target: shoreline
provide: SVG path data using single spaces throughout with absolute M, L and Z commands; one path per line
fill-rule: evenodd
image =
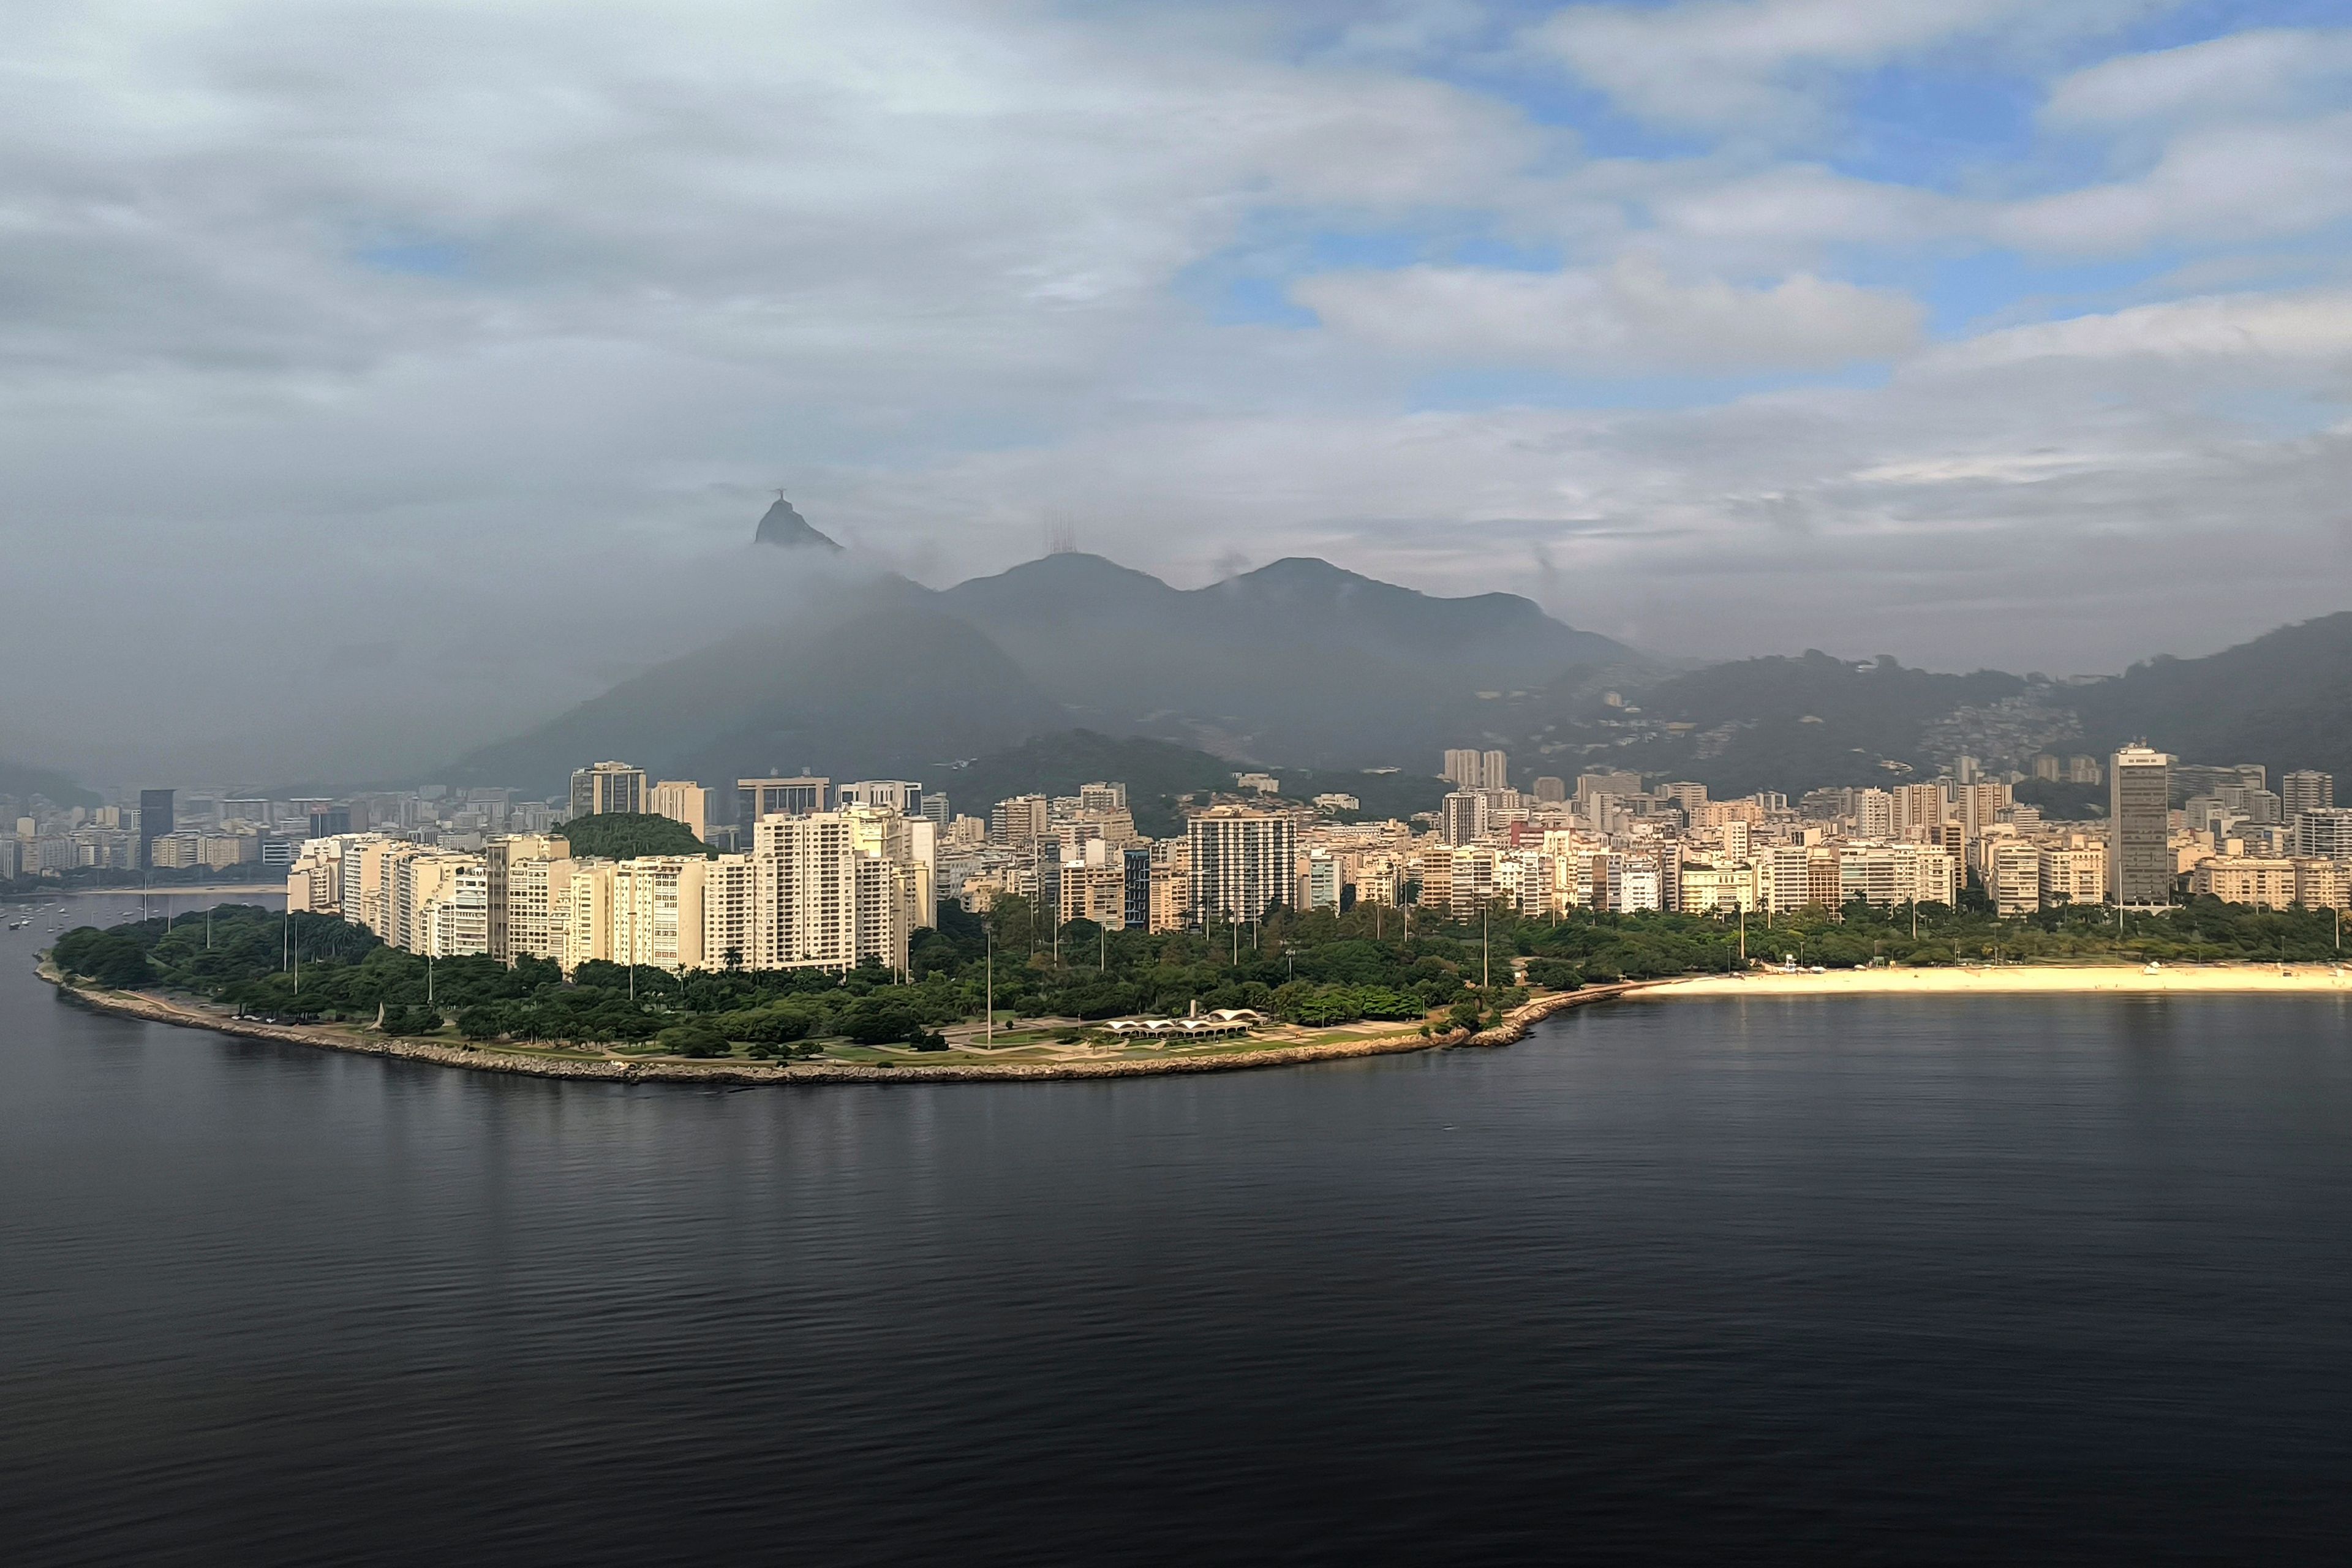
M 2352 968 L 2325 963 L 2245 963 L 2164 966 L 2151 973 L 2140 964 L 2029 964 L 1845 970 L 1822 973 L 1750 972 L 1744 974 L 1693 976 L 1662 982 L 1641 992 L 1644 999 L 1785 996 L 2028 994 L 2352 994 Z
M 1424 1037 L 1415 1033 L 1305 1046 L 1267 1045 L 1265 1049 L 1206 1057 L 1056 1062 L 870 1065 L 801 1062 L 785 1065 L 625 1059 L 562 1060 L 488 1047 L 474 1048 L 420 1040 L 356 1036 L 325 1026 L 276 1025 L 223 1016 L 144 992 L 122 992 L 68 983 L 45 960 L 36 972 L 65 1002 L 114 1016 L 235 1037 L 481 1072 L 604 1082 L 738 1086 L 752 1085 L 1029 1082 L 1250 1070 L 1466 1047 L 1504 1047 L 1523 1039 L 1536 1023 L 1569 1007 L 1617 999 L 1656 983 L 1631 982 L 1541 996 L 1525 1004 L 1491 1028 L 1474 1033 L 1459 1030 Z

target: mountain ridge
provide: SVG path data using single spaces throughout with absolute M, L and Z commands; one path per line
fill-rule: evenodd
M 2183 756 L 2352 771 L 2352 612 L 2296 624 L 2200 659 L 2150 658 L 2115 677 L 2063 685 L 1993 669 L 1953 675 L 1810 651 L 1679 668 L 1555 619 L 1525 596 L 1499 592 L 1446 599 L 1383 582 L 1314 556 L 1293 556 L 1190 590 L 1098 555 L 1063 551 L 934 591 L 893 574 L 814 579 L 807 603 L 647 671 L 520 736 L 461 758 L 456 780 L 556 787 L 571 768 L 600 756 L 625 756 L 659 773 L 712 779 L 806 765 L 835 776 L 934 777 L 960 758 L 995 755 L 1066 731 L 1155 740 L 1227 761 L 1299 770 L 1423 769 L 1443 748 L 1498 745 L 1513 753 L 1515 780 L 1618 766 L 1689 778 L 1734 793 L 1924 777 L 1964 751 L 1993 763 L 2030 747 L 2099 752 L 2140 736 Z M 781 496 L 755 531 L 755 543 L 803 529 L 830 546 Z M 805 550 L 807 564 L 856 555 Z

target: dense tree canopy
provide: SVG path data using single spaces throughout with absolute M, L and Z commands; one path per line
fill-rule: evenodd
M 603 813 L 572 818 L 554 831 L 566 838 L 575 858 L 625 858 L 652 856 L 692 857 L 713 854 L 689 827 L 673 819 L 650 814 Z

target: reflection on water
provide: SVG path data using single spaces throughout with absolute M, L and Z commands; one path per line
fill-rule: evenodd
M 1578 1012 L 1520 1047 L 1242 1075 L 1108 1083 L 733 1092 L 507 1080 L 135 1025 L 61 1006 L 0 946 L 0 1502 L 16 1562 L 795 1559 L 806 1562 L 1640 1559 L 2323 1558 L 2347 1521 L 2352 1054 L 2338 999 L 1731 1000 Z

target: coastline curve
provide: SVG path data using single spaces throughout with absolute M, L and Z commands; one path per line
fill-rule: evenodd
M 1616 999 L 1657 983 L 1629 982 L 1537 997 L 1485 1030 L 1406 1035 L 1305 1046 L 1270 1046 L 1265 1049 L 1215 1057 L 1041 1063 L 867 1065 L 828 1063 L 702 1065 L 685 1061 L 566 1060 L 394 1037 L 368 1038 L 309 1026 L 271 1024 L 210 1014 L 149 993 L 118 991 L 73 983 L 45 961 L 37 972 L 67 1003 L 118 1016 L 247 1038 L 480 1072 L 600 1082 L 742 1086 L 842 1084 L 1037 1082 L 1253 1070 L 1466 1047 L 1504 1047 L 1523 1039 L 1536 1023 L 1570 1006 Z

